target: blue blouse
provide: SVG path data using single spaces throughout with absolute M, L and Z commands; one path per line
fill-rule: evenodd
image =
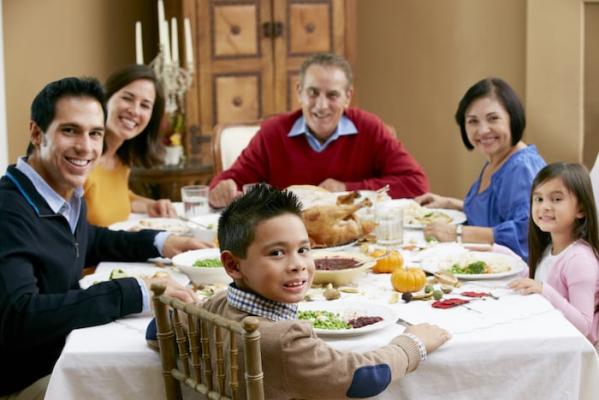
M 474 182 L 464 200 L 464 211 L 467 217 L 467 224 L 473 226 L 492 227 L 494 236 L 495 242 L 508 247 L 520 256 L 526 261 L 528 257 L 528 245 L 527 241 L 531 186 L 536 175 L 546 164 L 534 145 L 530 145 L 513 154 L 498 170 L 493 173 L 489 187 L 479 194 L 481 176 Z

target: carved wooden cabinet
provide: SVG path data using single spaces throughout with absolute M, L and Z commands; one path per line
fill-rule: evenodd
M 172 0 L 170 14 L 191 17 L 194 42 L 195 78 L 187 97 L 186 114 L 188 158 L 205 163 L 210 161 L 209 141 L 215 125 L 222 123 L 253 121 L 269 115 L 297 108 L 295 89 L 300 65 L 306 56 L 315 52 L 333 51 L 344 55 L 353 65 L 355 56 L 355 0 Z

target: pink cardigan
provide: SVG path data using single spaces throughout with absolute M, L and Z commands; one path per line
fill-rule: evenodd
M 562 312 L 569 321 L 594 344 L 598 341 L 599 313 L 595 312 L 596 308 L 599 303 L 599 262 L 592 249 L 584 240 L 578 240 L 558 256 L 547 277 L 547 284 L 543 285 L 542 295 L 550 301 L 552 305 Z

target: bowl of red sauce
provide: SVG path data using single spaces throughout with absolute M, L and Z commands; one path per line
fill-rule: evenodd
M 350 252 L 329 252 L 324 251 L 320 252 L 316 252 L 313 256 L 315 264 L 315 269 L 314 284 L 325 284 L 332 283 L 333 285 L 340 286 L 352 283 L 359 277 L 367 272 L 376 262 L 371 258 L 363 254 Z

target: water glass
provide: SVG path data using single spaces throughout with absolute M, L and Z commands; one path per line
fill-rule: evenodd
M 397 245 L 402 243 L 403 239 L 403 211 L 400 207 L 395 209 L 377 210 L 375 213 L 375 217 L 376 227 L 374 232 L 378 243 L 382 245 Z
M 184 210 L 186 218 L 190 218 L 201 215 L 208 214 L 209 210 L 208 195 L 209 187 L 205 185 L 189 185 L 181 188 L 181 195 L 184 206 Z

